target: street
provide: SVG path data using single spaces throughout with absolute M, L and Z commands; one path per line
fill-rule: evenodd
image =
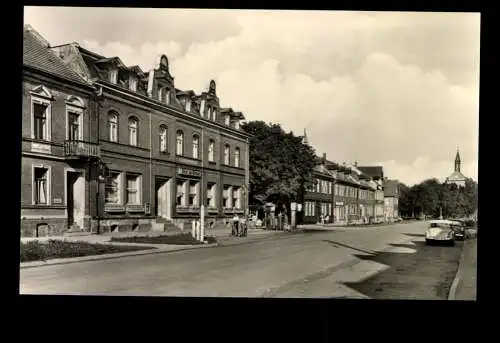
M 20 294 L 81 294 L 163 296 L 221 296 L 262 297 L 325 297 L 419 299 L 446 299 L 448 290 L 457 269 L 462 242 L 458 242 L 455 247 L 427 247 L 423 244 L 424 222 L 414 222 L 405 224 L 360 228 L 333 228 L 327 231 L 317 230 L 305 231 L 293 234 L 285 233 L 256 240 L 250 243 L 162 254 L 146 255 L 107 260 L 48 266 L 20 270 Z

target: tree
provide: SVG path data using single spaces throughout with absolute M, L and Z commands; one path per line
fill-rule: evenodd
M 251 135 L 250 142 L 250 200 L 263 195 L 266 200 L 285 205 L 288 207 L 290 202 L 298 198 L 302 189 L 312 184 L 312 175 L 316 162 L 315 152 L 311 147 L 302 143 L 302 137 L 296 136 L 291 132 L 285 132 L 279 124 L 268 124 L 262 121 L 252 121 L 243 124 L 242 129 Z
M 473 214 L 477 208 L 477 183 L 472 180 L 467 180 L 465 187 L 458 187 L 454 184 L 449 184 L 441 183 L 435 179 L 429 179 L 409 188 L 404 185 L 400 185 L 400 197 L 399 202 L 400 212 L 404 215 L 409 216 L 421 214 L 431 215 L 435 217 L 439 216 L 441 208 L 443 216 L 448 218 L 457 217 L 469 216 Z

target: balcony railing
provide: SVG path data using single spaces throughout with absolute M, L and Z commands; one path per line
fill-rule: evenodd
M 84 141 L 68 140 L 64 142 L 64 152 L 65 156 L 78 157 L 100 157 L 100 147 L 98 144 Z

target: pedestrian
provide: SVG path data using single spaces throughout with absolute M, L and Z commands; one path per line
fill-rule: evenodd
M 233 217 L 232 234 L 234 236 L 238 236 L 238 231 L 239 218 L 237 214 L 236 213 Z
M 240 236 L 244 237 L 247 236 L 247 225 L 245 217 L 244 216 L 239 218 L 240 234 Z

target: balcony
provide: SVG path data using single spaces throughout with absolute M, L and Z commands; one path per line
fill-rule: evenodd
M 64 142 L 64 155 L 67 157 L 84 157 L 88 158 L 93 157 L 100 157 L 100 146 L 96 143 L 94 143 L 83 141 L 68 140 Z

